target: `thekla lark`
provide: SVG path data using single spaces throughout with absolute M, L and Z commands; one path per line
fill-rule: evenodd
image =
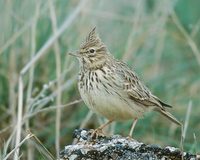
M 132 70 L 123 62 L 114 58 L 110 53 L 106 46 L 101 40 L 97 34 L 95 27 L 89 34 L 84 42 L 76 53 L 70 53 L 78 58 L 80 66 L 78 85 L 80 94 L 87 107 L 96 113 L 100 114 L 108 119 L 109 121 L 98 128 L 94 131 L 99 131 L 107 125 L 113 121 L 126 120 L 133 119 L 134 121 L 130 131 L 129 136 L 133 136 L 132 135 L 133 130 L 138 118 L 143 117 L 144 113 L 152 110 L 160 113 L 176 124 L 181 125 L 181 124 L 173 115 L 166 111 L 166 107 L 171 107 L 171 106 L 163 102 L 156 96 L 152 94 L 150 90 L 146 87 L 133 70 Z

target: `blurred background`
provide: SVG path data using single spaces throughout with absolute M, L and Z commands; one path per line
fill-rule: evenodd
M 184 149 L 193 153 L 200 152 L 200 46 L 200 1 L 196 0 L 131 0 L 92 0 L 61 0 L 57 1 L 53 0 L 44 1 L 40 0 L 21 1 L 13 0 L 0 0 L 0 124 L 0 152 L 1 158 L 21 157 L 21 159 L 38 159 L 44 157 L 45 151 L 41 146 L 42 145 L 54 156 L 59 155 L 59 151 L 63 149 L 65 145 L 72 143 L 72 134 L 75 128 L 95 128 L 104 122 L 104 118 L 92 114 L 81 100 L 77 87 L 78 61 L 73 57 L 68 56 L 69 52 L 77 50 L 91 29 L 95 26 L 103 42 L 108 46 L 109 50 L 115 57 L 124 61 L 135 70 L 140 78 L 150 89 L 156 95 L 164 101 L 174 106 L 170 111 L 174 116 L 185 124 L 184 135 Z M 157 144 L 163 146 L 172 146 L 179 147 L 181 134 L 181 129 L 156 113 L 151 112 L 137 123 L 133 137 L 139 141 L 149 144 Z M 106 133 L 128 135 L 132 121 L 113 123 Z M 40 140 L 40 145 L 35 137 L 27 137 L 28 130 Z

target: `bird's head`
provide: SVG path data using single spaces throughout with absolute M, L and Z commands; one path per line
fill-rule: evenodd
M 96 28 L 95 28 L 91 30 L 91 31 L 86 38 L 86 39 L 82 44 L 80 47 L 80 49 L 74 54 L 70 54 L 76 56 L 79 60 L 81 67 L 85 67 L 89 69 L 93 69 L 103 67 L 101 66 L 105 63 L 109 56 L 108 50 L 107 49 L 103 42 L 101 42 L 101 40 L 96 32 Z

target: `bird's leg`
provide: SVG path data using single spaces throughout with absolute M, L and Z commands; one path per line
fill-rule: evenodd
M 108 125 L 113 122 L 113 120 L 109 120 L 109 121 L 103 124 L 99 127 L 96 129 L 95 129 L 91 135 L 92 137 L 96 137 L 96 134 L 98 138 L 98 133 L 102 133 L 103 128 L 104 128 Z
M 138 118 L 135 118 L 132 124 L 131 129 L 129 133 L 129 137 L 132 138 L 132 135 L 136 124 L 138 120 Z

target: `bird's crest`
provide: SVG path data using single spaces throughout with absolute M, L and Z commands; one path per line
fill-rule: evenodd
M 90 46 L 96 45 L 100 45 L 102 43 L 101 40 L 96 32 L 96 27 L 94 27 L 89 33 L 85 40 L 81 45 L 81 48 L 86 48 Z
M 94 27 L 90 32 L 86 38 L 86 42 L 93 41 L 97 40 L 95 39 L 99 39 L 99 38 L 96 32 L 96 27 Z

